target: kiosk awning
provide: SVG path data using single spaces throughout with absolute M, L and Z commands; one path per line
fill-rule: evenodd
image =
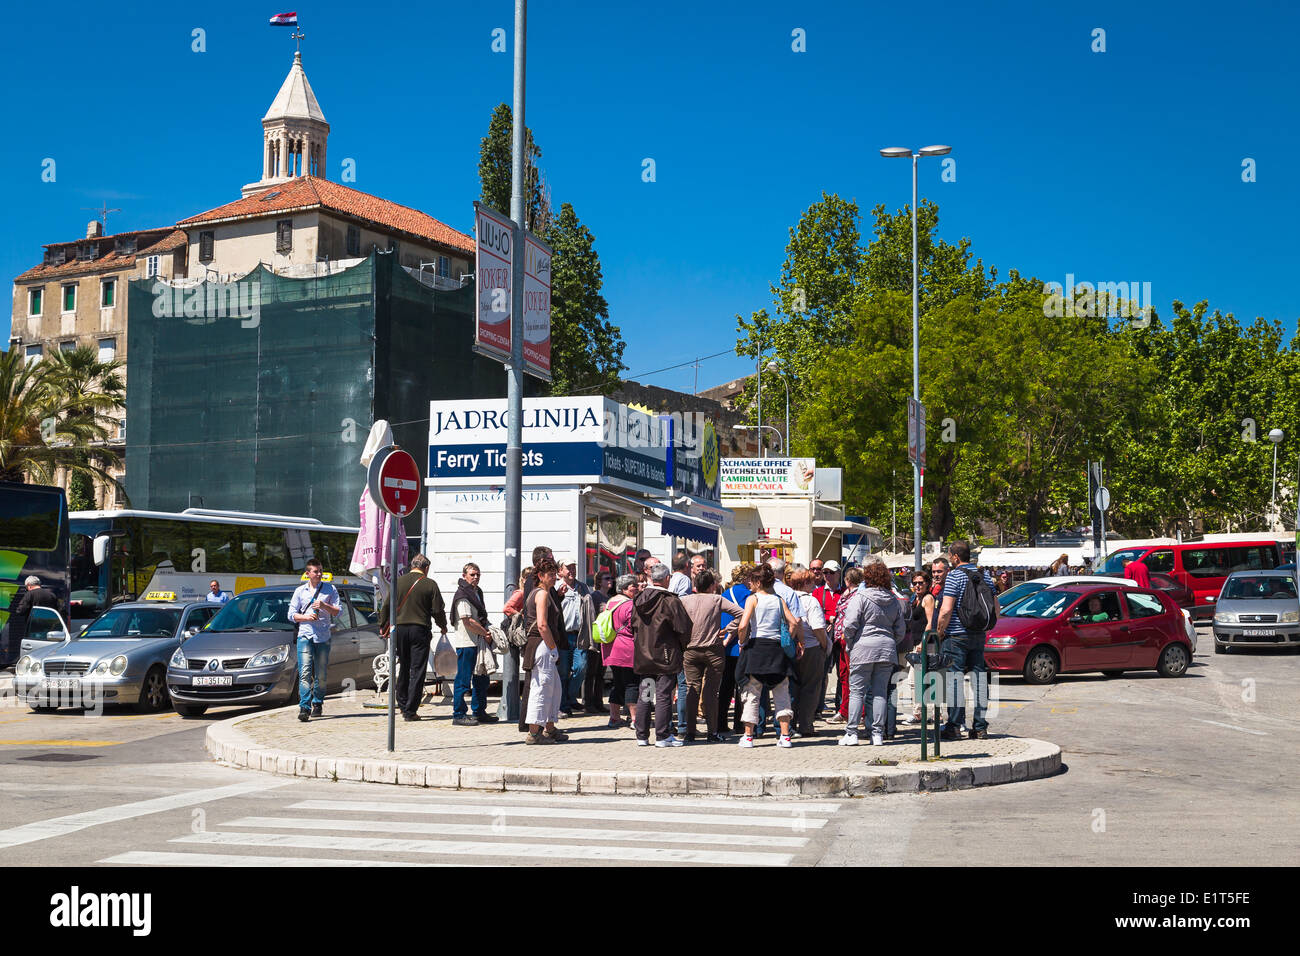
M 811 526 L 815 529 L 831 531 L 843 531 L 861 534 L 879 534 L 878 529 L 861 523 L 847 520 L 829 520 L 823 519 L 813 521 Z
M 661 518 L 661 531 L 663 535 L 679 537 L 716 548 L 718 543 L 718 526 L 707 522 L 700 518 L 669 508 L 651 505 L 650 508 Z

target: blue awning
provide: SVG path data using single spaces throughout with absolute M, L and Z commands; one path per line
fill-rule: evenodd
M 678 513 L 669 513 L 663 510 L 655 509 L 661 516 L 661 533 L 665 536 L 679 537 L 716 548 L 718 541 L 718 531 L 717 527 Z

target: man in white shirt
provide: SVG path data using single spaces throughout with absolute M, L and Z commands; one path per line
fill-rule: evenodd
M 774 572 L 776 579 L 773 588 L 774 592 L 781 598 L 796 618 L 801 617 L 801 604 L 799 594 L 785 583 L 786 564 L 782 559 L 774 557 L 768 560 L 768 565 Z

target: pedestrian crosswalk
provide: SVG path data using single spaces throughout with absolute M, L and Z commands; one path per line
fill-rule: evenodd
M 140 866 L 424 866 L 473 865 L 609 863 L 729 866 L 786 866 L 815 863 L 821 834 L 841 805 L 835 802 L 685 798 L 552 796 L 520 794 L 365 794 L 355 792 L 344 797 L 275 795 L 259 801 L 254 814 L 222 813 L 219 805 L 208 810 L 211 821 L 197 832 L 177 833 L 158 847 L 140 847 L 97 861 L 102 864 Z

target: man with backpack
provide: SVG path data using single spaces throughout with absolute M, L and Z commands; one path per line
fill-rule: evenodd
M 968 542 L 956 541 L 949 546 L 948 555 L 951 567 L 944 584 L 936 628 L 940 643 L 940 656 L 949 664 L 945 687 L 949 700 L 947 722 L 941 732 L 940 739 L 946 741 L 962 740 L 961 730 L 965 717 L 964 675 L 970 673 L 976 699 L 969 739 L 987 739 L 987 672 L 984 656 L 985 635 L 997 620 L 997 604 L 985 578 L 971 562 Z

